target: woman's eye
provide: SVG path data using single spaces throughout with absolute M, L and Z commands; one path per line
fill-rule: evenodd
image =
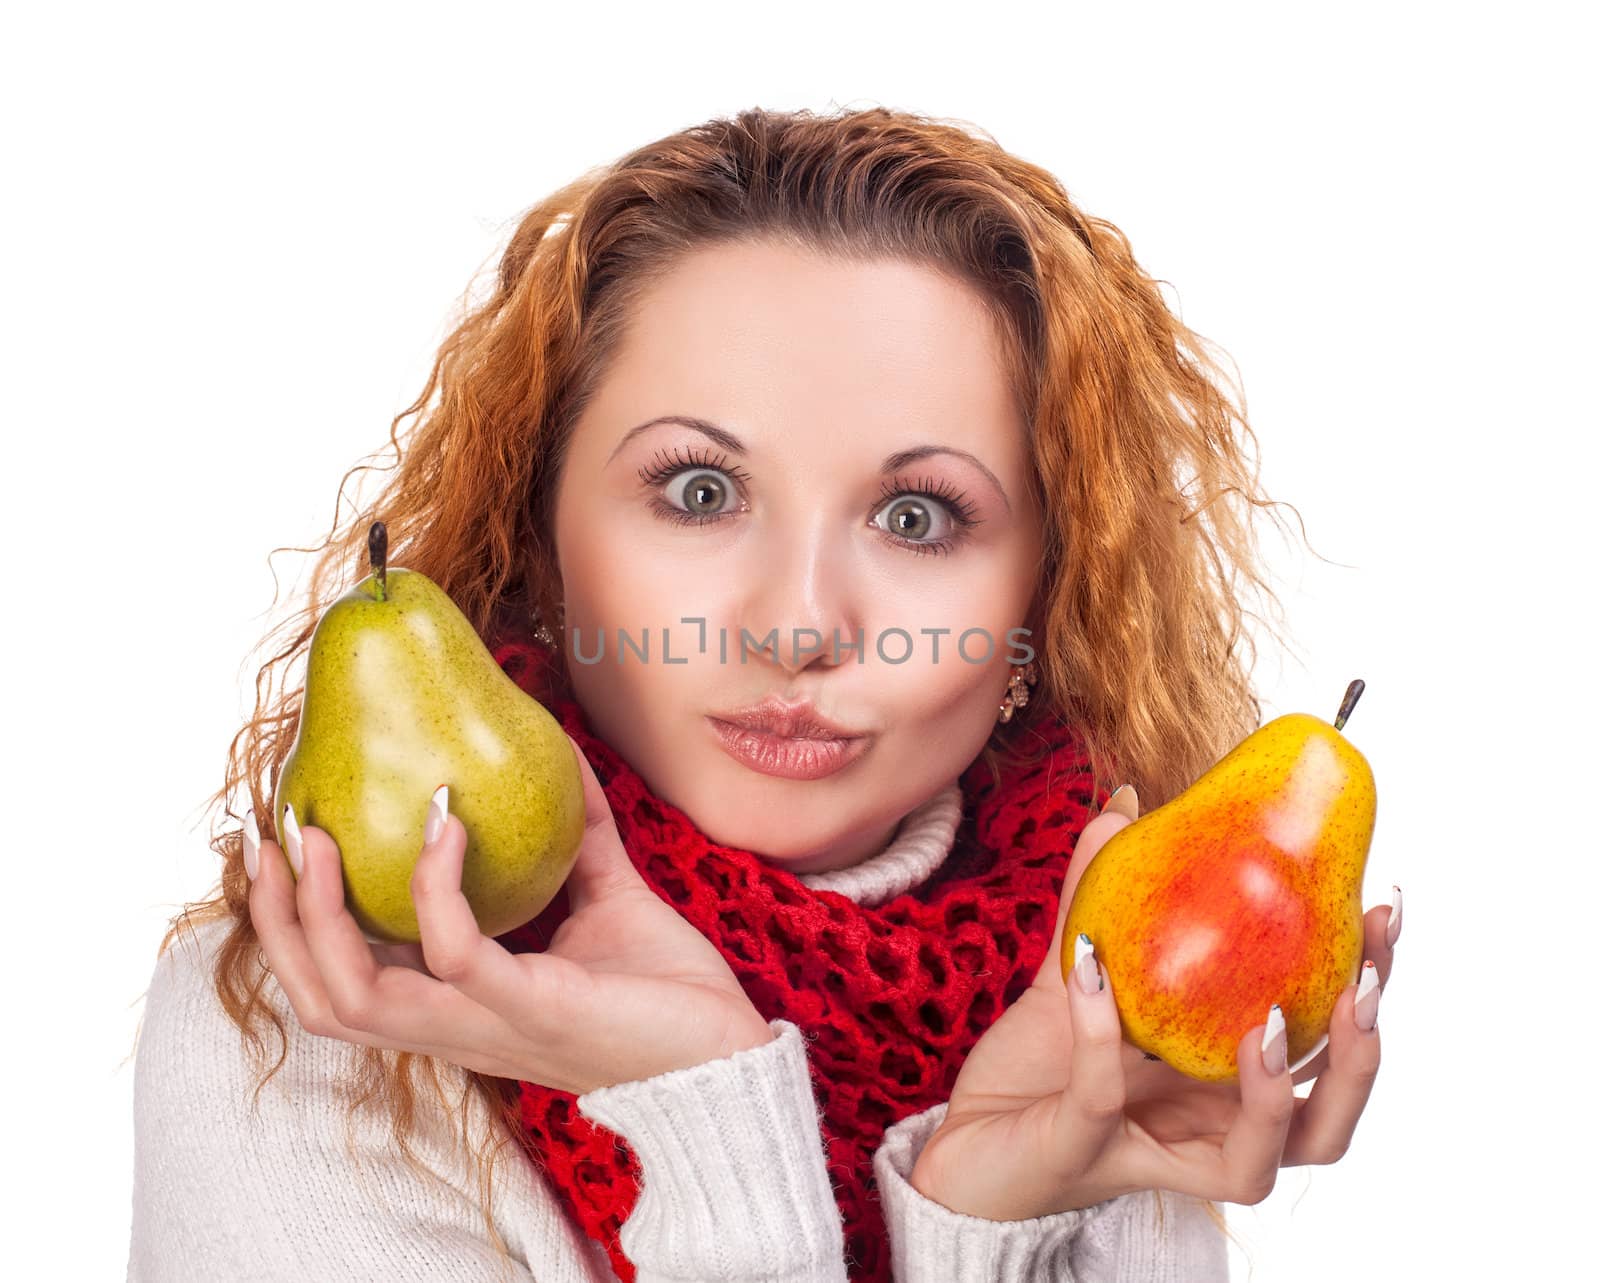
M 665 483 L 662 492 L 673 506 L 689 517 L 699 519 L 719 515 L 724 506 L 732 502 L 733 490 L 726 477 L 716 470 L 695 469 L 682 472 Z
M 957 523 L 941 503 L 919 495 L 904 495 L 893 500 L 882 508 L 873 523 L 908 542 L 942 545 L 954 531 Z
M 696 452 L 676 451 L 670 455 L 660 454 L 653 466 L 640 469 L 640 479 L 650 490 L 650 508 L 663 518 L 680 524 L 699 525 L 718 521 L 736 509 L 738 493 L 734 478 L 745 476 L 740 468 L 724 463 L 720 458 L 696 457 Z
M 668 521 L 687 526 L 709 525 L 733 514 L 738 496 L 726 474 L 719 469 L 692 466 L 668 471 L 665 478 L 649 478 L 656 491 L 650 499 L 650 506 Z

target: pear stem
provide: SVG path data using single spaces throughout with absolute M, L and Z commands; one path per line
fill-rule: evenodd
M 387 534 L 385 523 L 376 520 L 369 529 L 368 542 L 369 564 L 376 577 L 376 599 L 382 601 L 387 600 L 386 578 Z
M 1347 688 L 1334 724 L 1335 730 L 1342 730 L 1347 720 L 1364 690 L 1365 684 L 1363 680 L 1358 678 L 1353 680 Z

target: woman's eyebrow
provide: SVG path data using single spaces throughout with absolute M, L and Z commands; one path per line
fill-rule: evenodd
M 698 431 L 727 450 L 742 454 L 749 453 L 739 438 L 710 422 L 693 416 L 665 415 L 647 421 L 629 430 L 621 439 L 608 457 L 607 464 L 635 437 L 648 429 L 661 424 L 677 424 Z
M 1000 494 L 1009 513 L 1011 509 L 1010 499 L 1004 487 L 996 475 L 975 455 L 957 448 L 930 444 L 895 452 L 885 458 L 881 469 L 885 474 L 895 472 L 920 459 L 938 454 L 947 454 L 967 460 L 988 478 Z
M 748 455 L 746 447 L 738 437 L 715 424 L 696 416 L 664 415 L 647 421 L 629 430 L 618 443 L 607 460 L 608 464 L 634 437 L 653 427 L 664 424 L 676 424 L 697 431 L 728 451 Z M 999 479 L 979 458 L 967 451 L 947 446 L 928 444 L 892 453 L 883 460 L 881 471 L 886 474 L 896 472 L 917 461 L 936 454 L 947 454 L 967 460 L 987 477 L 999 492 L 1009 512 L 1011 508 L 1009 496 Z

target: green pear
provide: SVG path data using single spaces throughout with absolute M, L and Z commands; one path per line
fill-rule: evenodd
M 385 565 L 386 531 L 380 521 L 368 533 L 373 572 L 328 607 L 316 625 L 309 648 L 302 707 L 295 740 L 281 770 L 273 801 L 278 833 L 284 832 L 284 808 L 292 803 L 297 821 L 328 831 L 340 851 L 347 907 L 364 932 L 380 941 L 418 943 L 421 938 L 409 882 L 422 849 L 426 811 L 438 785 L 448 785 L 449 811 L 460 819 L 468 835 L 460 885 L 484 935 L 497 936 L 533 919 L 555 897 L 574 865 L 585 828 L 583 785 L 575 748 L 554 716 L 504 672 L 449 595 L 423 574 Z

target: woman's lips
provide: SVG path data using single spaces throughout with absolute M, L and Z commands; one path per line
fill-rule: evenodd
M 753 730 L 708 716 L 707 720 L 715 733 L 719 744 L 733 758 L 757 772 L 776 777 L 806 780 L 813 780 L 833 774 L 858 759 L 868 746 L 870 737 L 860 736 L 845 738 L 790 738 L 763 731 Z

